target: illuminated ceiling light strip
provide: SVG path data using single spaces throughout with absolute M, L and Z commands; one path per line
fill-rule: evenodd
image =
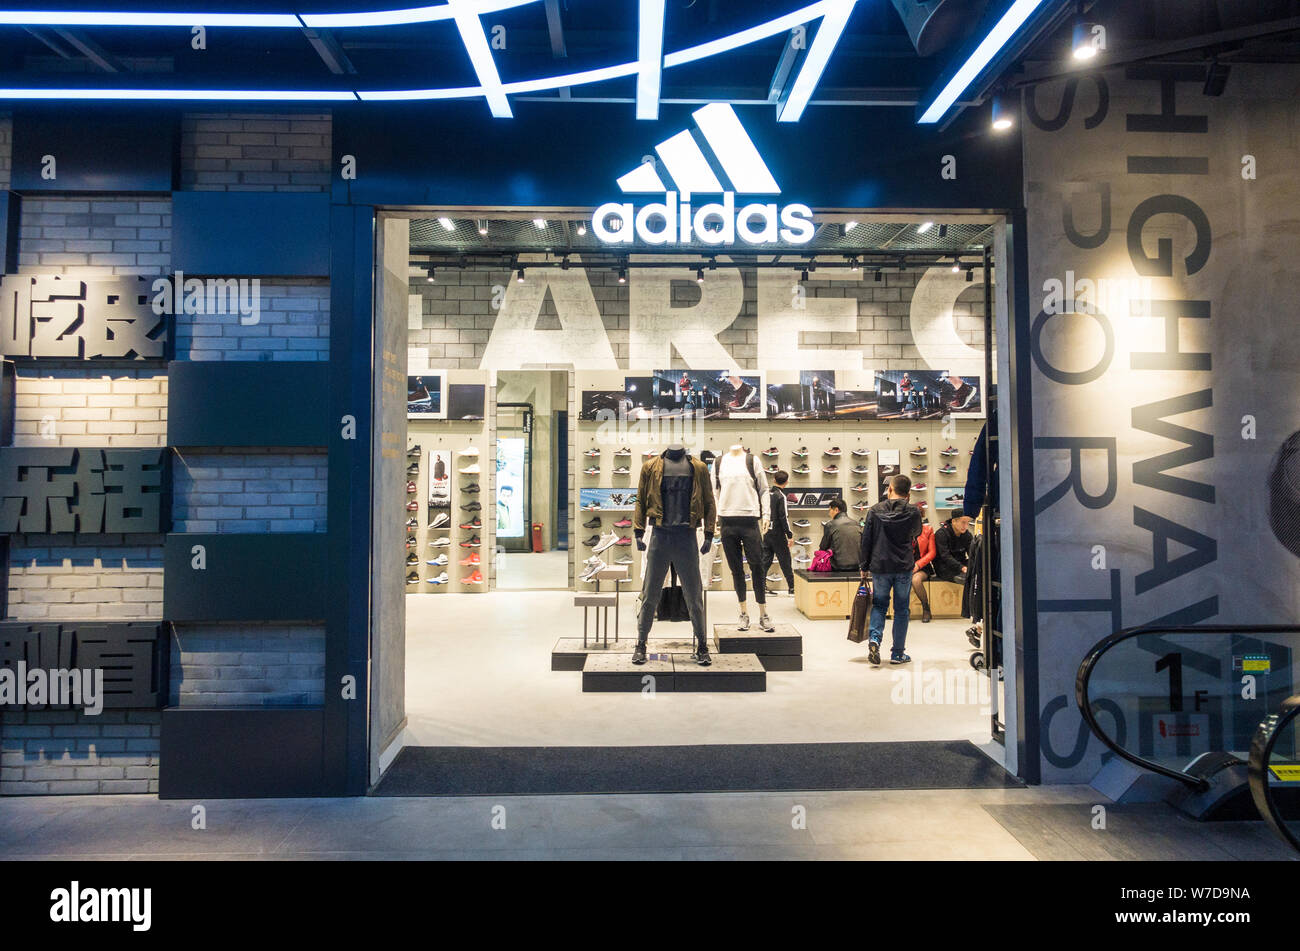
M 801 117 L 816 88 L 854 8 L 856 0 L 842 0 L 834 8 L 826 13 L 822 19 L 814 39 L 785 100 L 778 106 L 778 122 L 797 122 Z
M 0 11 L 0 25 L 30 26 L 135 27 L 190 27 L 198 25 L 221 27 L 258 27 L 297 28 L 302 25 L 294 14 L 163 12 L 45 11 Z
M 0 99 L 35 100 L 138 100 L 173 101 L 223 100 L 234 101 L 355 101 L 357 97 L 353 91 L 314 90 L 233 90 L 199 89 L 191 90 L 145 89 L 0 88 Z
M 353 92 L 171 90 L 0 89 L 0 99 L 118 99 L 197 100 L 225 98 L 244 101 L 307 100 L 418 101 L 474 98 L 486 95 L 484 86 L 389 90 L 360 90 Z M 665 69 L 733 50 L 786 31 L 825 14 L 838 0 L 821 1 L 753 28 L 666 55 L 662 61 Z M 522 94 L 607 81 L 637 75 L 640 65 L 636 61 L 562 75 L 499 85 L 504 95 Z M 107 25 L 137 26 L 160 25 L 194 25 L 195 14 L 86 14 L 85 16 L 120 18 Z M 50 25 L 96 25 L 68 19 L 76 13 L 0 12 L 0 25 Z M 302 22 L 309 26 L 324 27 L 328 17 L 354 16 L 370 19 L 328 23 L 336 27 L 378 25 L 378 13 L 305 15 Z M 200 18 L 205 25 L 252 26 L 259 17 L 275 19 L 281 15 L 205 14 Z M 522 5 L 536 0 L 486 0 L 474 8 L 480 13 Z M 140 18 L 172 16 L 172 21 L 147 22 Z M 283 26 L 300 27 L 297 17 L 287 17 Z M 421 9 L 437 11 L 451 5 Z M 436 19 L 448 19 L 450 14 L 440 15 Z M 269 22 L 260 25 L 280 25 Z
M 686 130 L 675 135 L 655 146 L 655 150 L 662 160 L 667 171 L 681 193 L 693 192 L 716 193 L 724 190 L 690 131 Z
M 190 27 L 197 25 L 216 27 L 281 28 L 297 29 L 304 25 L 316 28 L 342 28 L 388 26 L 441 21 L 454 17 L 452 2 L 435 5 L 404 9 L 341 13 L 303 14 L 282 13 L 204 12 L 86 11 L 0 10 L 0 25 L 30 26 L 97 27 Z M 534 3 L 539 0 L 478 0 L 471 5 L 478 14 L 486 14 Z
M 952 78 L 918 120 L 922 124 L 932 124 L 938 122 L 956 102 L 960 96 L 985 69 L 996 55 L 1045 0 L 1016 0 Z
M 657 120 L 659 116 L 659 104 L 661 88 L 665 10 L 665 0 L 639 0 L 638 40 L 638 67 L 636 89 L 636 119 L 641 120 Z
M 397 10 L 331 14 L 302 14 L 302 23 L 309 27 L 320 28 L 341 28 L 387 26 L 434 22 L 453 18 L 452 3 Z M 533 3 L 538 0 L 481 0 L 473 5 L 476 11 L 480 15 L 504 10 Z
M 395 101 L 461 99 L 475 98 L 483 96 L 483 89 L 479 87 L 457 87 L 441 89 L 383 90 L 363 90 L 356 93 L 357 98 L 363 101 Z
M 746 194 L 779 194 L 781 190 L 730 104 L 713 103 L 694 112 L 693 117 L 729 179 L 735 191 Z
M 533 80 L 518 81 L 505 84 L 502 89 L 509 95 L 594 83 L 635 75 L 638 71 L 638 63 L 632 62 L 623 64 Z
M 493 118 L 512 118 L 512 112 L 505 93 L 477 10 L 464 0 L 449 0 L 455 23 L 479 81 Z
M 815 3 L 786 15 L 751 28 L 692 47 L 668 54 L 664 58 L 664 66 L 668 68 L 689 63 L 738 48 L 787 31 L 826 14 L 840 0 L 820 0 Z

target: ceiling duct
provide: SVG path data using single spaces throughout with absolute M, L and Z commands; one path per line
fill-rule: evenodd
M 954 44 L 967 35 L 984 13 L 989 0 L 891 0 L 900 17 L 919 56 L 929 57 Z

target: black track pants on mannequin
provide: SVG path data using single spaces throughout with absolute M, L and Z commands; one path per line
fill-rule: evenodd
M 652 531 L 645 556 L 645 570 L 638 621 L 638 640 L 641 645 L 645 644 L 654 621 L 670 566 L 675 569 L 686 600 L 697 647 L 707 647 L 700 567 L 700 553 L 694 529 L 689 527 L 672 528 L 659 526 Z
M 765 573 L 762 546 L 757 518 L 738 517 L 728 518 L 720 518 L 721 542 L 728 566 L 731 571 L 738 602 L 747 601 L 744 568 L 741 559 L 742 550 L 750 568 L 755 601 L 760 605 L 765 604 Z

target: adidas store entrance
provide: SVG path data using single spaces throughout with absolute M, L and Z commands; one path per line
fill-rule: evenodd
M 381 792 L 474 791 L 481 758 L 524 757 L 505 773 L 539 775 L 577 792 L 549 756 L 602 757 L 600 749 L 757 746 L 797 762 L 829 744 L 903 743 L 917 765 L 958 786 L 1005 757 L 1009 707 L 1001 626 L 990 632 L 959 577 L 926 577 L 912 592 L 906 664 L 890 666 L 888 623 L 881 666 L 846 635 L 858 585 L 856 571 L 813 571 L 828 547 L 850 568 L 857 553 L 843 543 L 899 474 L 932 533 L 962 512 L 972 463 L 998 379 L 996 337 L 1008 306 L 997 280 L 1008 230 L 994 199 L 955 209 L 892 211 L 805 200 L 756 132 L 728 105 L 681 112 L 699 154 L 683 157 L 665 119 L 652 162 L 630 148 L 605 190 L 613 200 L 574 205 L 473 203 L 462 180 L 463 202 L 386 208 L 377 216 L 377 323 L 384 378 L 403 379 L 405 398 L 386 385 L 379 404 L 374 519 L 376 613 L 400 621 L 374 637 L 377 684 L 390 722 L 372 721 L 371 775 Z M 655 540 L 663 475 L 679 458 L 704 498 L 678 551 L 664 555 L 671 532 Z M 969 560 L 999 528 L 975 518 L 952 554 Z M 618 769 L 590 782 L 591 792 L 636 784 Z M 734 471 L 745 472 L 754 511 L 736 502 Z M 639 627 L 648 623 L 645 663 L 636 655 Z M 828 784 L 866 782 L 849 768 Z M 724 789 L 756 782 L 741 771 Z M 498 791 L 526 791 L 506 775 Z M 681 583 L 691 568 L 702 594 Z M 641 610 L 652 588 L 659 610 Z

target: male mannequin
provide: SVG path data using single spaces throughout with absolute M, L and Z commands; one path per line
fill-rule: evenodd
M 754 594 L 760 613 L 760 627 L 767 632 L 775 629 L 766 611 L 765 577 L 761 538 L 770 525 L 770 497 L 764 471 L 741 444 L 732 445 L 715 463 L 713 481 L 718 494 L 718 509 L 722 547 L 731 572 L 739 606 L 739 630 L 747 630 L 749 626 L 744 568 L 741 558 L 742 549 L 750 569 Z
M 646 663 L 647 640 L 661 597 L 664 581 L 670 566 L 675 569 L 686 599 L 696 645 L 695 659 L 700 666 L 711 665 L 704 614 L 703 595 L 698 555 L 710 551 L 716 522 L 716 507 L 707 469 L 704 464 L 688 455 L 682 445 L 674 444 L 642 466 L 633 518 L 637 549 L 645 552 L 643 585 L 638 620 L 638 641 L 631 661 L 637 665 Z M 704 543 L 697 548 L 696 527 L 703 525 Z M 648 544 L 643 538 L 647 524 L 653 527 Z

